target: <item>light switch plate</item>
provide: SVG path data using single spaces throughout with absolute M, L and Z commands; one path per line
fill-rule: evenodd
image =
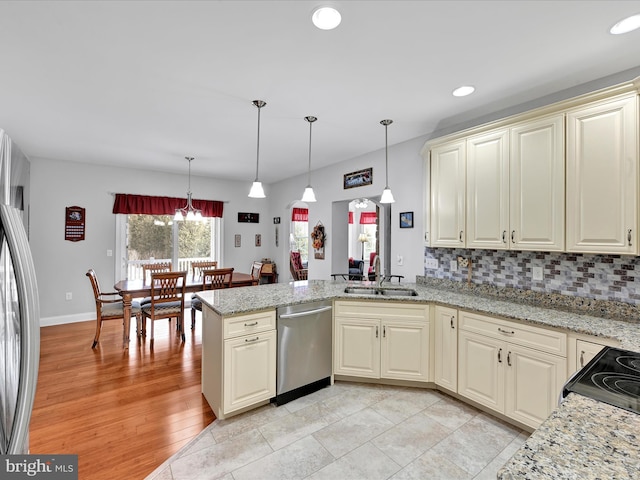
M 427 258 L 425 262 L 425 264 L 426 268 L 431 269 L 437 269 L 439 265 L 438 264 L 438 260 L 433 258 Z

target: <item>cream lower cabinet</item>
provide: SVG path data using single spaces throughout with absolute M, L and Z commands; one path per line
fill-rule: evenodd
M 417 305 L 383 302 L 368 302 L 336 301 L 334 305 L 334 373 L 338 375 L 418 381 L 424 382 L 429 381 L 429 305 Z
M 203 310 L 204 315 L 202 339 L 202 391 L 217 418 L 223 419 L 231 414 L 238 413 L 250 407 L 268 402 L 276 393 L 276 364 L 277 342 L 275 311 L 273 310 L 232 317 L 221 317 L 204 305 Z
M 564 333 L 515 323 L 505 320 L 460 311 L 459 316 L 458 351 L 458 393 L 465 397 L 532 428 L 536 428 L 546 419 L 556 406 L 560 392 L 566 378 L 567 366 L 566 351 L 567 339 Z
M 458 313 L 456 309 L 440 306 L 436 306 L 433 322 L 434 326 L 435 373 L 434 382 L 438 385 L 451 391 L 457 392 L 458 339 Z
M 619 343 L 615 340 L 583 334 L 574 333 L 570 333 L 568 340 L 568 377 L 577 371 L 581 369 L 606 346 L 619 347 Z

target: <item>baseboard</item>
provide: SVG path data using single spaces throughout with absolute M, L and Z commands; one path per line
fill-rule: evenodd
M 91 311 L 93 312 L 77 314 L 57 316 L 51 317 L 40 317 L 40 326 L 43 327 L 57 325 L 87 321 L 95 322 L 95 311 Z

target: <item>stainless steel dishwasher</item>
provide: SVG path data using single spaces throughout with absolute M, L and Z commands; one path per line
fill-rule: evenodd
M 330 384 L 332 372 L 332 306 L 331 301 L 320 301 L 294 305 L 277 309 L 277 380 L 275 403 L 281 405 L 297 398 L 308 394 Z

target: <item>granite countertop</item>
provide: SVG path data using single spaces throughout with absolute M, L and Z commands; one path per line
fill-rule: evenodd
M 540 427 L 529 437 L 525 443 L 499 471 L 497 478 L 501 480 L 526 479 L 554 480 L 563 479 L 581 480 L 598 479 L 636 479 L 640 477 L 640 415 L 571 392 L 564 401 Z
M 531 304 L 505 300 L 473 291 L 465 292 L 413 283 L 393 284 L 385 284 L 385 288 L 414 288 L 419 295 L 411 297 L 387 297 L 371 295 L 348 294 L 343 291 L 349 283 L 316 280 L 281 283 L 229 289 L 198 292 L 197 296 L 206 304 L 222 316 L 231 316 L 296 304 L 327 299 L 364 299 L 380 301 L 427 303 L 432 303 L 525 322 L 532 324 L 618 340 L 621 348 L 640 352 L 640 321 L 626 319 L 624 314 L 607 318 L 599 316 L 531 305 Z M 352 282 L 358 286 L 374 286 L 369 282 Z

